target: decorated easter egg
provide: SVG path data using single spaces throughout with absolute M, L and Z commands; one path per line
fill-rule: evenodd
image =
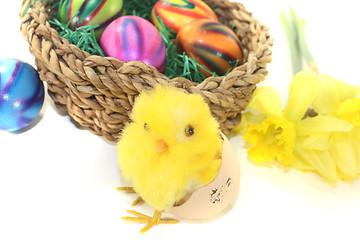
M 219 75 L 224 75 L 233 67 L 232 64 L 238 60 L 238 65 L 242 65 L 242 52 L 239 39 L 231 29 L 220 23 L 204 19 L 199 20 L 195 20 L 192 22 L 183 26 L 178 33 L 176 40 L 176 48 L 179 54 L 184 52 L 189 56 L 194 58 L 197 62 L 205 67 L 208 71 L 201 68 L 198 69 L 208 77 L 212 75 L 209 71 L 214 72 Z
M 222 134 L 221 134 L 223 138 L 222 161 L 217 177 L 210 183 L 194 192 L 186 202 L 179 206 L 173 207 L 169 212 L 183 219 L 200 219 L 205 220 L 209 218 L 213 218 L 220 217 L 224 212 L 232 203 L 238 192 L 240 181 L 240 168 L 237 156 L 229 140 Z
M 165 66 L 166 54 L 165 44 L 158 30 L 148 21 L 140 17 L 134 16 L 123 16 L 112 22 L 105 30 L 101 37 L 100 44 L 105 54 L 110 57 L 113 57 L 125 62 L 136 61 L 141 61 L 156 68 L 162 72 Z
M 64 0 L 60 10 L 60 20 L 62 23 L 66 23 L 70 22 L 69 27 L 75 30 L 78 27 L 82 26 L 89 25 L 93 26 L 98 25 L 95 29 L 95 37 L 99 40 L 104 29 L 114 20 L 123 15 L 124 7 L 123 0 Z
M 207 4 L 200 0 L 159 0 L 154 6 L 152 11 L 151 20 L 157 27 L 162 28 L 158 18 L 159 16 L 166 26 L 175 32 L 178 32 L 181 27 L 186 24 L 196 19 L 209 19 L 214 21 L 218 21 L 217 17 L 210 7 Z
M 38 115 L 42 107 L 44 99 L 44 88 L 43 84 L 40 80 L 37 72 L 32 66 L 19 60 L 13 59 L 2 59 L 0 62 L 0 129 L 7 131 L 17 131 L 29 125 Z

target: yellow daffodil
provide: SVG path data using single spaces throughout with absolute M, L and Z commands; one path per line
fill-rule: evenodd
M 281 20 L 286 31 L 293 65 L 294 77 L 290 85 L 289 98 L 284 110 L 277 90 L 267 87 L 256 89 L 247 110 L 243 115 L 242 123 L 234 129 L 235 133 L 244 135 L 243 139 L 249 144 L 248 154 L 249 158 L 258 163 L 277 161 L 283 165 L 303 171 L 310 171 L 318 173 L 328 184 L 335 186 L 339 180 L 348 181 L 354 181 L 360 174 L 360 88 L 344 83 L 325 74 L 321 75 L 317 72 L 316 64 L 306 44 L 304 33 L 304 21 L 297 18 L 294 10 L 290 9 L 290 22 L 284 14 L 281 15 Z M 301 71 L 304 58 L 311 70 Z
M 277 160 L 285 165 L 289 165 L 291 163 L 297 136 L 296 129 L 296 123 L 300 121 L 316 96 L 316 92 L 318 81 L 312 79 L 312 72 L 301 72 L 295 76 L 293 82 L 295 86 L 291 87 L 288 103 L 284 111 L 282 105 L 280 95 L 275 89 L 268 87 L 257 88 L 254 92 L 253 97 L 247 108 L 257 112 L 256 114 L 251 111 L 244 113 L 242 124 L 235 131 L 241 131 L 242 126 L 246 125 L 247 130 L 243 139 L 251 145 L 248 152 L 250 158 L 257 162 L 272 161 Z M 299 101 L 295 101 L 300 97 L 306 99 L 304 104 L 299 104 Z M 302 79 L 304 78 L 309 79 L 298 85 L 296 79 Z M 247 123 L 252 122 L 252 124 Z
M 254 96 L 247 107 L 261 113 L 257 115 L 252 114 L 249 120 L 245 112 L 243 118 L 247 126 L 247 130 L 243 139 L 249 144 L 248 155 L 252 160 L 259 163 L 276 160 L 284 165 L 305 171 L 317 171 L 329 184 L 336 184 L 337 180 L 336 170 L 334 160 L 328 152 L 329 148 L 329 138 L 331 132 L 337 132 L 348 131 L 353 127 L 346 122 L 337 118 L 319 115 L 311 118 L 304 118 L 307 111 L 317 96 L 320 80 L 320 76 L 316 73 L 312 71 L 302 71 L 295 75 L 291 83 L 289 97 L 287 104 L 283 111 L 280 97 L 277 91 L 268 87 L 263 87 L 255 90 Z M 247 124 L 251 120 L 254 124 Z

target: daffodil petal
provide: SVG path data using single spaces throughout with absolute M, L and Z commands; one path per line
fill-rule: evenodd
M 297 122 L 301 120 L 311 105 L 317 94 L 319 83 L 320 76 L 316 72 L 312 71 L 301 71 L 296 74 L 293 79 L 290 85 L 289 99 L 286 106 L 284 111 L 284 115 L 293 122 Z
M 320 134 L 314 134 L 304 137 L 299 137 L 298 141 L 302 148 L 307 149 L 317 150 L 321 150 L 324 151 L 329 149 L 330 147 L 329 139 L 330 137 L 330 133 L 322 133 Z
M 343 120 L 336 118 L 323 115 L 317 115 L 319 116 L 304 119 L 298 123 L 296 127 L 297 129 L 297 134 L 300 136 L 305 136 L 319 133 L 334 132 L 343 132 L 350 131 L 353 127 L 351 124 Z
M 343 181 L 347 182 L 351 182 L 355 181 L 358 177 L 357 175 L 353 176 L 346 174 L 339 170 L 338 169 L 337 175 L 338 173 L 338 178 Z
M 341 81 L 331 77 L 325 74 L 320 76 L 320 86 L 319 91 L 317 96 L 314 100 L 313 105 L 312 105 L 315 111 L 320 114 L 327 114 L 334 115 L 337 108 L 341 101 L 352 98 L 357 98 L 360 94 L 360 87 L 350 85 Z
M 345 120 L 350 123 L 355 127 L 359 128 L 360 126 L 360 98 L 355 98 L 351 99 L 348 99 L 342 102 L 336 110 L 336 115 L 340 118 Z
M 273 117 L 281 117 L 283 114 L 281 99 L 279 93 L 274 89 L 270 87 L 260 87 L 254 91 L 252 99 L 249 104 L 247 108 L 251 108 L 268 116 Z
M 360 175 L 360 142 L 360 128 L 356 128 L 351 131 L 353 134 L 352 144 L 354 151 L 355 158 L 357 161 L 356 173 L 359 175 Z
M 330 153 L 335 161 L 336 165 L 338 169 L 338 173 L 341 172 L 342 179 L 346 181 L 353 181 L 357 176 L 357 162 L 356 155 L 352 143 L 352 133 L 345 132 L 347 133 L 336 133 L 332 134 L 331 143 L 332 141 L 332 146 L 330 150 Z
M 331 81 L 336 86 L 337 94 L 338 92 L 339 101 L 343 101 L 347 99 L 354 98 L 356 98 L 360 96 L 360 87 L 358 86 L 354 86 L 341 81 L 337 79 L 331 77 L 325 74 L 323 74 L 320 82 L 321 86 L 329 84 Z
M 289 166 L 297 170 L 304 171 L 304 172 L 315 171 L 314 167 L 313 167 L 307 163 L 304 159 L 300 158 L 296 155 L 294 155 L 293 160 Z
M 329 151 L 324 151 L 308 150 L 302 149 L 298 144 L 295 146 L 294 155 L 295 157 L 300 159 L 305 162 L 309 165 L 313 167 L 316 172 L 322 177 L 324 181 L 333 186 L 337 185 L 339 179 L 338 179 L 336 167 L 335 162 L 331 155 L 330 155 Z
M 356 163 L 356 175 L 359 176 L 360 174 L 360 133 L 360 128 L 355 128 L 350 131 L 350 132 L 344 134 L 348 134 L 349 138 L 349 142 L 348 142 L 345 144 L 349 146 L 345 146 L 348 147 L 352 149 L 351 154 L 354 156 L 351 158 L 355 159 Z M 340 134 L 339 132 L 338 134 Z M 345 149 L 344 150 L 345 152 Z
M 335 81 L 329 80 L 327 76 L 322 75 L 320 79 L 320 87 L 317 96 L 314 100 L 312 105 L 315 111 L 319 114 L 325 114 L 334 115 L 337 107 L 340 102 L 337 90 L 337 85 Z

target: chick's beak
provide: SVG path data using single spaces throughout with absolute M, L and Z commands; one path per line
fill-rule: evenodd
M 158 140 L 157 143 L 156 147 L 156 151 L 160 153 L 161 152 L 163 152 L 167 150 L 168 148 L 168 146 L 166 142 L 162 140 Z

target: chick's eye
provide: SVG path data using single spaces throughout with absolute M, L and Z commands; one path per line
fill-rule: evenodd
M 150 129 L 148 124 L 146 123 L 144 123 L 144 129 L 147 131 L 151 130 Z
M 195 130 L 193 126 L 191 125 L 187 125 L 185 129 L 185 135 L 188 137 L 192 136 L 195 132 Z

